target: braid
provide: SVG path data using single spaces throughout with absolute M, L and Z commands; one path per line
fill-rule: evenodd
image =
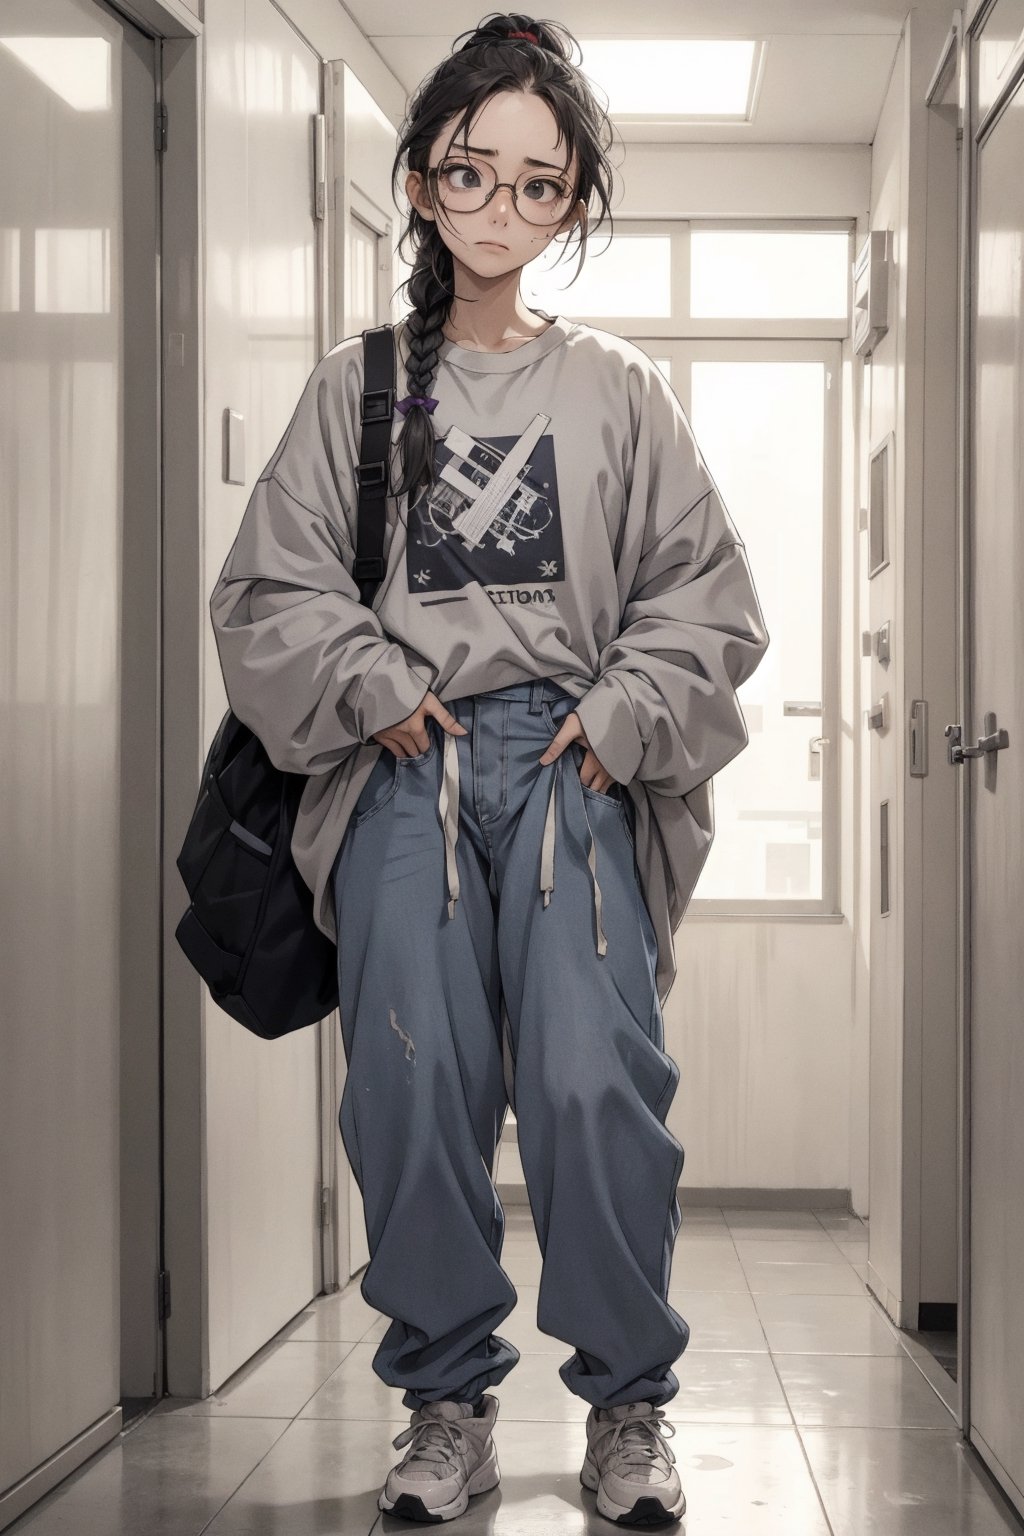
M 428 397 L 437 371 L 438 352 L 443 340 L 443 326 L 451 306 L 453 270 L 451 253 L 434 225 L 430 225 L 421 244 L 408 285 L 408 293 L 412 308 L 407 317 L 403 334 L 407 344 L 406 372 L 411 394 Z M 419 490 L 433 483 L 433 458 L 436 438 L 431 413 L 422 405 L 413 405 L 408 411 L 398 441 L 402 457 L 402 480 L 395 493 L 399 495 L 409 491 L 414 499 Z

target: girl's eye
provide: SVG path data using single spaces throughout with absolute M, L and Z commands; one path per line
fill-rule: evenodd
M 548 203 L 568 196 L 565 187 L 560 183 L 544 178 L 533 178 L 526 185 L 524 189 L 526 196 L 531 200 L 543 203 Z
M 450 161 L 443 165 L 440 172 L 440 178 L 444 181 L 454 190 L 467 190 L 480 184 L 479 174 L 473 165 L 462 162 Z

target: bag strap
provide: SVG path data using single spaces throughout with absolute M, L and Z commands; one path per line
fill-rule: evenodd
M 360 589 L 360 601 L 370 606 L 385 571 L 384 538 L 386 523 L 386 499 L 390 486 L 389 466 L 392 425 L 395 403 L 396 368 L 394 326 L 387 324 L 362 330 L 364 364 L 363 389 L 361 399 L 360 461 L 356 468 L 358 486 L 357 539 L 353 576 Z

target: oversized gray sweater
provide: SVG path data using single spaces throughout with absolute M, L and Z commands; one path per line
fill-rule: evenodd
M 430 494 L 387 498 L 386 573 L 371 608 L 361 603 L 351 574 L 355 543 L 363 348 L 360 334 L 344 339 L 315 366 L 279 446 L 257 481 L 209 606 L 230 706 L 260 738 L 276 767 L 308 775 L 291 844 L 296 865 L 312 891 L 317 926 L 336 938 L 331 872 L 350 814 L 382 748 L 371 735 L 411 715 L 430 687 L 443 702 L 541 676 L 571 691 L 590 746 L 634 802 L 637 868 L 658 941 L 657 991 L 663 1004 L 676 974 L 673 940 L 714 836 L 712 779 L 749 741 L 735 690 L 758 666 L 769 640 L 742 542 L 697 447 L 685 412 L 662 374 L 639 347 L 606 331 L 556 316 L 547 330 L 509 353 L 482 353 L 443 341 L 434 384 L 437 482 Z M 451 791 L 457 789 L 455 737 L 447 741 L 439 816 L 445 831 L 449 899 L 457 888 Z M 407 393 L 402 324 L 398 325 L 398 398 Z M 398 480 L 398 411 L 392 435 L 393 485 Z

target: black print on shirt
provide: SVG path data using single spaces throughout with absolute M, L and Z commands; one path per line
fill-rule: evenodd
M 406 568 L 409 591 L 421 594 L 457 590 L 473 582 L 501 590 L 488 593 L 496 603 L 522 603 L 514 594 L 519 587 L 529 589 L 528 602 L 555 602 L 550 583 L 564 581 L 562 532 L 552 434 L 544 432 L 551 419 L 539 412 L 522 435 L 477 439 L 454 425 L 435 445 L 435 485 L 409 509 Z

